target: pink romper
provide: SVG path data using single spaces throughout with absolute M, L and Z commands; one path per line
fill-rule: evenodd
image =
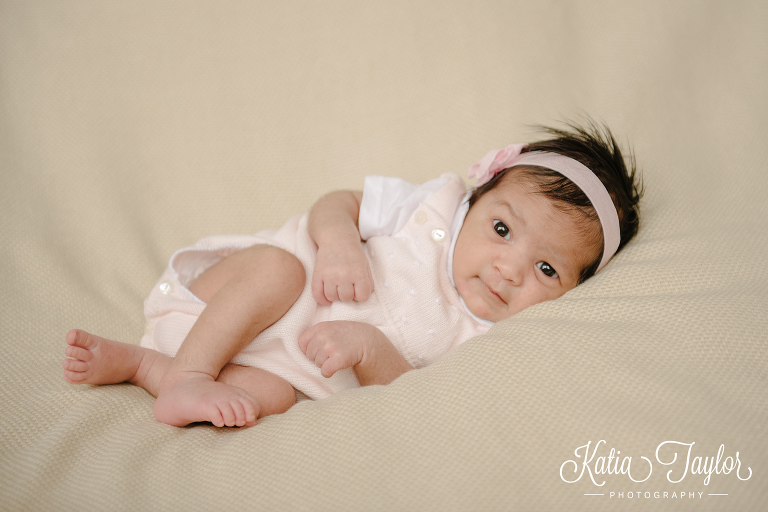
M 232 362 L 264 369 L 284 378 L 297 389 L 311 398 L 323 398 L 341 390 L 360 386 L 353 370 L 345 369 L 328 378 L 322 376 L 318 367 L 301 352 L 297 339 L 309 327 L 322 321 L 343 320 L 364 322 L 375 326 L 383 332 L 412 367 L 418 368 L 434 362 L 452 348 L 472 337 L 486 332 L 490 324 L 474 317 L 465 309 L 449 277 L 449 256 L 465 213 L 457 214 L 467 193 L 459 175 L 446 174 L 418 187 L 394 178 L 368 177 L 364 188 L 360 219 L 362 243 L 371 266 L 375 290 L 367 302 L 335 302 L 328 306 L 319 306 L 312 297 L 311 282 L 317 248 L 307 232 L 307 215 L 293 217 L 279 229 L 263 231 L 253 235 L 223 235 L 204 238 L 191 247 L 179 250 L 171 258 L 168 267 L 145 301 L 146 330 L 140 345 L 173 357 L 206 304 L 190 292 L 187 286 L 206 269 L 237 250 L 257 244 L 277 246 L 297 256 L 305 267 L 307 283 L 298 300 L 281 319 L 258 335 Z M 393 195 L 380 193 L 394 183 L 396 187 L 405 184 Z

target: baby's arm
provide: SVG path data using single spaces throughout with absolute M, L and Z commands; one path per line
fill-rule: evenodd
M 330 377 L 336 372 L 345 368 L 353 368 L 361 385 L 388 384 L 407 371 L 413 369 L 395 348 L 389 339 L 376 327 L 364 323 L 348 321 L 332 321 L 319 323 L 308 329 L 299 338 L 300 349 L 321 369 L 321 374 L 325 377 Z
M 365 302 L 369 297 L 374 287 L 370 268 L 362 247 L 357 223 L 362 195 L 360 191 L 336 191 L 322 197 L 310 210 L 308 222 L 309 235 L 318 246 L 317 258 L 312 280 L 312 291 L 314 299 L 321 305 L 327 305 L 336 300 Z

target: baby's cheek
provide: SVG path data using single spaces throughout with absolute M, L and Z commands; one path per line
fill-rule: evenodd
M 457 281 L 456 286 L 456 290 L 466 306 L 474 315 L 480 318 L 493 320 L 489 318 L 490 312 L 487 306 L 475 293 L 471 293 L 468 291 L 469 285 L 466 283 Z
M 539 303 L 555 298 L 552 294 L 545 290 L 540 289 L 530 290 L 530 289 L 525 293 L 521 293 L 513 304 L 510 304 L 510 312 L 509 316 L 511 316 Z
M 491 313 L 485 304 L 478 302 L 475 307 L 471 309 L 473 314 L 478 317 L 484 319 L 488 320 L 497 321 L 491 318 Z

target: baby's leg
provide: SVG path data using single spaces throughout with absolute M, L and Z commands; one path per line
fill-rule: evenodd
M 242 389 L 216 381 L 222 368 L 261 332 L 279 319 L 296 301 L 304 287 L 305 271 L 299 260 L 288 252 L 269 246 L 253 246 L 233 254 L 208 269 L 190 285 L 190 290 L 208 304 L 188 334 L 160 382 L 154 412 L 158 421 L 179 426 L 200 421 L 208 421 L 217 426 L 228 424 L 233 417 L 254 415 L 257 404 Z
M 64 353 L 69 357 L 63 361 L 64 379 L 73 384 L 89 384 L 98 385 L 128 382 L 142 387 L 157 398 L 161 379 L 171 366 L 172 358 L 150 349 L 106 339 L 80 330 L 70 330 L 66 337 L 67 347 Z M 295 403 L 295 393 L 293 387 L 284 379 L 260 369 L 229 364 L 220 371 L 218 381 L 228 385 L 240 388 L 257 400 L 257 410 L 255 416 L 247 417 L 236 417 L 233 424 L 226 426 L 252 426 L 257 418 L 284 412 Z

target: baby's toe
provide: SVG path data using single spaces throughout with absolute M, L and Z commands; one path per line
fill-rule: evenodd
M 65 370 L 72 372 L 84 372 L 88 370 L 88 364 L 82 361 L 74 359 L 65 359 L 62 361 L 62 365 Z
M 245 414 L 245 421 L 246 425 L 250 425 L 255 424 L 255 422 L 258 417 L 259 409 L 254 399 L 249 396 L 241 402 L 244 408 Z
M 204 415 L 207 421 L 211 422 L 214 426 L 219 427 L 225 426 L 223 416 L 218 406 L 214 404 L 207 406 Z
M 241 427 L 245 425 L 246 421 L 246 413 L 244 405 L 239 401 L 233 401 L 231 404 L 232 410 L 234 414 L 234 426 Z
M 79 329 L 72 329 L 67 333 L 66 337 L 66 341 L 69 345 L 74 346 L 86 347 L 90 344 L 92 344 L 87 332 L 83 331 Z
M 89 361 L 93 359 L 93 354 L 89 351 L 85 349 L 75 346 L 68 346 L 65 350 L 65 355 L 78 359 L 82 361 Z
M 224 425 L 230 427 L 235 426 L 236 417 L 232 407 L 231 403 L 226 402 L 219 404 L 218 408 L 220 412 L 222 419 Z
M 76 329 L 72 329 L 67 332 L 67 333 L 65 337 L 66 343 L 69 345 L 74 345 L 78 335 L 78 330 Z
M 86 378 L 85 374 L 81 372 L 76 372 L 65 370 L 64 373 L 64 379 L 68 382 L 72 384 L 78 384 L 84 381 Z

